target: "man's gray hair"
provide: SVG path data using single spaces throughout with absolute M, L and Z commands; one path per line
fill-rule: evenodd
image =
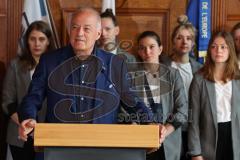
M 100 15 L 98 11 L 91 7 L 81 7 L 75 11 L 72 15 L 72 19 L 79 14 L 86 12 L 91 13 L 96 17 L 97 21 L 97 29 L 101 29 L 101 19 Z

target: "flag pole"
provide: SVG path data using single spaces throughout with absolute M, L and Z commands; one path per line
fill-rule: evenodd
M 50 24 L 51 22 L 52 29 L 54 40 L 55 46 L 56 48 L 60 48 L 61 46 L 60 40 L 57 32 L 56 26 L 53 19 L 52 13 L 49 7 L 49 3 L 48 0 L 45 0 L 47 9 L 49 14 Z

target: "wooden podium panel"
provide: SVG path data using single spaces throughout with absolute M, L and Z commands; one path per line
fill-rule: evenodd
M 109 124 L 65 124 L 43 123 L 38 123 L 35 128 L 34 135 L 34 146 L 45 147 L 49 146 L 54 147 L 54 146 L 69 147 L 101 147 L 124 148 L 159 148 L 159 129 L 158 125 L 131 125 Z

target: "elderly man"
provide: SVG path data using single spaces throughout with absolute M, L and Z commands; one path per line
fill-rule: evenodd
M 93 123 L 98 124 L 105 123 L 117 123 L 117 119 L 119 110 L 120 103 L 124 104 L 126 111 L 137 116 L 131 116 L 132 120 L 138 120 L 143 117 L 147 120 L 149 115 L 151 115 L 151 111 L 129 90 L 129 86 L 127 78 L 127 73 L 123 58 L 96 48 L 95 44 L 101 35 L 101 19 L 98 13 L 94 9 L 88 8 L 82 8 L 74 13 L 72 17 L 70 29 L 70 45 L 59 49 L 51 53 L 46 54 L 42 56 L 33 76 L 29 91 L 18 110 L 21 123 L 19 130 L 19 137 L 24 140 L 27 140 L 28 134 L 35 128 L 37 112 L 41 107 L 44 98 L 47 98 L 48 103 L 46 122 L 63 123 Z

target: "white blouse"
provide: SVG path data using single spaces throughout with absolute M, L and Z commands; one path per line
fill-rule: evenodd
M 160 81 L 158 71 L 156 74 L 152 74 L 149 72 L 147 73 L 146 71 L 145 73 L 149 86 L 150 90 L 153 91 L 153 90 L 157 91 L 158 94 L 153 94 L 157 92 L 152 92 L 152 96 L 154 97 L 152 97 L 155 103 L 160 103 Z M 147 106 L 150 106 L 149 101 L 147 98 L 147 96 L 145 88 L 144 89 L 144 101 L 146 105 L 147 103 Z
M 30 77 L 32 81 L 32 77 L 34 73 L 35 69 L 34 67 L 31 71 L 30 69 Z
M 172 67 L 178 70 L 179 71 L 184 83 L 184 86 L 187 97 L 188 97 L 189 93 L 188 95 L 189 91 L 190 85 L 193 77 L 192 70 L 190 63 L 186 63 L 182 64 L 181 63 L 177 63 L 173 61 L 171 64 L 171 68 Z
M 217 110 L 217 122 L 227 122 L 231 121 L 231 107 L 232 89 L 232 81 L 230 81 L 225 84 L 223 84 L 215 83 L 216 102 Z

